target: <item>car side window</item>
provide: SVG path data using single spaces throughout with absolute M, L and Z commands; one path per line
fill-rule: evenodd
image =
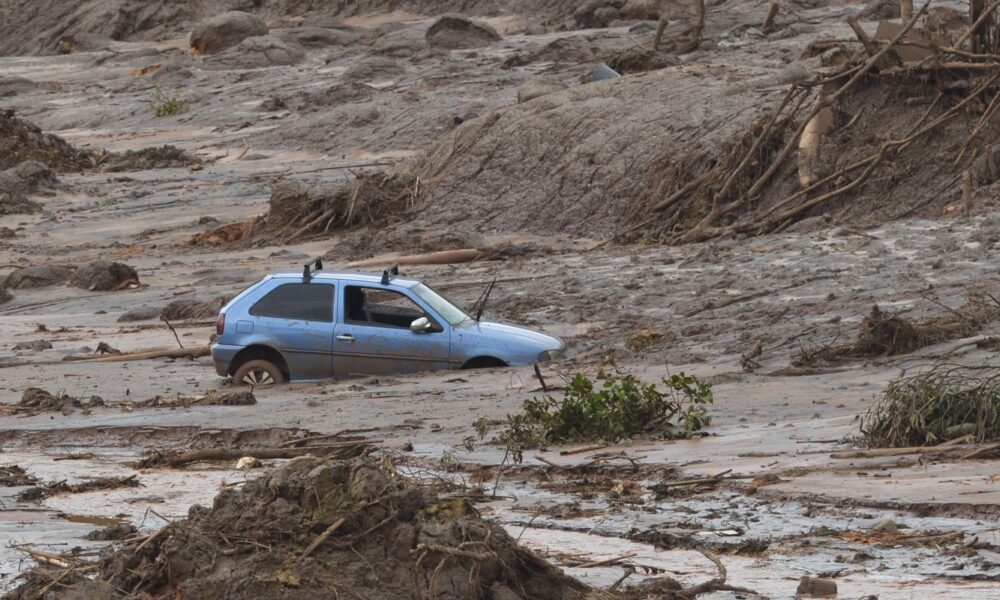
M 251 307 L 249 313 L 255 316 L 331 323 L 333 320 L 333 311 L 334 285 L 319 283 L 296 283 L 282 285 L 273 289 Z
M 412 300 L 403 294 L 394 291 L 360 286 L 345 286 L 344 291 L 345 298 L 344 305 L 344 322 L 359 325 L 379 326 L 408 329 L 413 321 L 421 317 L 427 316 L 423 310 Z

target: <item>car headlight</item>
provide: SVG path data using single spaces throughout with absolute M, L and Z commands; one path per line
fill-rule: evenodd
M 537 362 L 546 362 L 558 359 L 562 355 L 563 351 L 562 349 L 557 349 L 553 350 L 549 350 L 543 351 L 538 355 Z

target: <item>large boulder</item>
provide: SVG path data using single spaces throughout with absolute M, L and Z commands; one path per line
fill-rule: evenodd
M 473 21 L 461 15 L 443 15 L 427 31 L 425 37 L 428 45 L 434 48 L 450 49 L 467 49 L 487 46 L 501 39 L 501 37 L 494 28 L 484 23 Z
M 77 269 L 69 281 L 68 285 L 92 291 L 110 291 L 119 290 L 139 285 L 138 275 L 135 269 L 122 263 L 107 261 L 96 261 L 87 264 Z
M 213 54 L 239 44 L 244 40 L 248 38 L 267 35 L 269 31 L 268 26 L 259 17 L 240 11 L 230 11 L 211 18 L 197 25 L 191 33 L 189 39 L 191 48 L 202 54 Z
M 56 265 L 39 265 L 30 266 L 14 271 L 8 275 L 4 281 L 3 286 L 12 289 L 23 289 L 44 287 L 66 283 L 75 270 L 71 267 Z

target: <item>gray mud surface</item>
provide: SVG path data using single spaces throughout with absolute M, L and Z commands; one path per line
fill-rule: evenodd
M 914 323 L 946 325 L 1000 290 L 1000 222 L 985 143 L 975 152 L 974 208 L 967 215 L 950 165 L 978 112 L 963 113 L 941 131 L 941 153 L 923 143 L 853 194 L 778 226 L 677 245 L 656 243 L 697 221 L 702 195 L 650 226 L 605 242 L 656 215 L 651 208 L 746 141 L 745 133 L 780 102 L 792 82 L 808 80 L 859 45 L 844 18 L 853 14 L 871 35 L 885 6 L 820 2 L 783 4 L 772 31 L 759 31 L 768 4 L 733 0 L 709 5 L 700 48 L 636 58 L 656 33 L 657 17 L 639 2 L 521 1 L 265 2 L 16 2 L 0 4 L 0 367 L 0 540 L 0 589 L 33 596 L 62 572 L 57 564 L 26 579 L 32 549 L 60 555 L 79 545 L 75 561 L 124 587 L 162 595 L 179 583 L 152 566 L 169 563 L 207 589 L 234 572 L 251 581 L 249 556 L 270 545 L 267 576 L 235 597 L 315 597 L 331 561 L 351 566 L 343 597 L 393 597 L 369 575 L 385 558 L 400 577 L 416 568 L 398 516 L 424 503 L 386 504 L 342 533 L 341 543 L 382 522 L 360 561 L 333 537 L 304 571 L 283 567 L 334 522 L 300 492 L 323 472 L 298 473 L 289 485 L 275 483 L 318 454 L 345 447 L 367 456 L 370 480 L 394 486 L 394 472 L 462 504 L 464 532 L 449 547 L 486 542 L 508 568 L 512 556 L 548 561 L 579 582 L 605 591 L 668 577 L 688 587 L 717 577 L 707 551 L 726 564 L 731 584 L 791 599 L 802 576 L 834 580 L 842 598 L 993 598 L 1000 594 L 1000 499 L 995 458 L 858 452 L 858 418 L 898 372 L 944 361 L 994 371 L 1000 324 L 991 312 L 898 352 L 830 352 L 854 344 L 874 306 Z M 524 465 L 511 465 L 502 446 L 477 436 L 473 421 L 498 422 L 544 391 L 531 368 L 420 374 L 256 389 L 249 401 L 206 402 L 232 391 L 204 356 L 117 362 L 81 359 L 154 349 L 196 349 L 210 342 L 217 306 L 272 270 L 295 270 L 320 255 L 332 267 L 374 257 L 385 266 L 406 255 L 460 248 L 483 251 L 473 263 L 403 267 L 468 308 L 494 276 L 498 278 L 485 316 L 537 327 L 568 341 L 568 357 L 541 368 L 548 385 L 561 386 L 578 371 L 594 375 L 608 359 L 647 382 L 684 370 L 714 384 L 713 421 L 704 438 L 670 441 L 645 439 L 563 455 L 561 446 L 526 453 Z M 839 132 L 824 139 L 822 174 L 958 101 L 906 81 L 894 89 L 876 81 L 846 99 Z M 470 559 L 420 561 L 421 589 L 502 600 L 554 596 L 522 593 L 523 573 L 483 563 L 484 588 L 469 589 Z M 211 55 L 189 51 L 195 24 L 229 10 L 246 10 L 268 27 Z M 763 214 L 800 184 L 791 160 L 745 217 Z M 455 11 L 490 29 L 449 28 L 445 48 L 427 42 L 435 21 Z M 668 40 L 678 40 L 693 18 L 692 7 L 661 2 Z M 255 532 L 236 509 L 258 492 L 268 499 L 262 516 L 274 531 Z M 601 61 L 619 66 L 625 77 L 584 84 Z M 935 4 L 934 19 L 964 19 L 965 4 Z M 359 188 L 366 194 L 364 218 L 341 218 Z M 52 488 L 133 477 L 138 486 Z M 152 456 L 190 457 L 181 466 L 140 466 Z M 138 531 L 110 546 L 96 530 Z M 223 557 L 212 569 L 183 571 L 211 554 Z M 32 499 L 21 492 L 46 485 L 53 493 Z M 565 579 L 546 565 L 546 585 Z M 166 525 L 169 534 L 136 549 Z M 259 464 L 241 459 L 268 450 Z

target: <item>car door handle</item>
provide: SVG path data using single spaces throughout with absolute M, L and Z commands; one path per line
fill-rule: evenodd
M 349 342 L 353 343 L 355 341 L 355 337 L 353 335 L 345 334 L 343 335 L 337 335 L 336 338 L 337 341 Z

